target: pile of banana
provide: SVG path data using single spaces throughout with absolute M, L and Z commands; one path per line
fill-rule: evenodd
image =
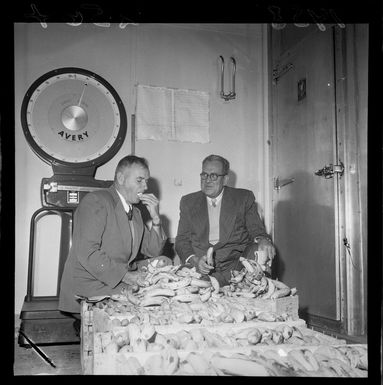
M 235 270 L 231 271 L 230 285 L 223 287 L 222 290 L 226 296 L 251 298 L 274 299 L 285 297 L 291 295 L 295 295 L 297 292 L 296 288 L 291 288 L 280 281 L 266 277 L 261 265 L 255 260 L 240 257 L 240 261 L 244 267 L 239 271 Z
M 138 358 L 134 356 L 116 353 L 116 360 L 117 374 L 132 375 L 204 375 L 263 376 L 277 376 L 292 377 L 296 376 L 311 377 L 367 377 L 367 349 L 360 346 L 328 347 L 320 346 L 316 350 L 304 349 L 291 349 L 282 356 L 275 350 L 266 350 L 262 352 L 253 351 L 249 354 L 237 353 L 226 355 L 219 352 L 191 352 L 181 358 L 176 349 L 170 347 L 161 351 L 157 354 L 151 355 L 142 360 L 142 365 Z
M 230 297 L 258 298 L 267 299 L 275 299 L 296 294 L 296 288 L 291 288 L 279 281 L 266 277 L 261 265 L 255 260 L 251 260 L 240 257 L 243 267 L 241 271 L 233 270 L 231 273 L 230 285 L 221 288 L 216 278 L 210 275 L 206 276 L 202 276 L 195 268 L 189 268 L 179 265 L 158 267 L 154 264 L 148 264 L 145 271 L 138 277 L 136 285 L 131 286 L 129 290 L 123 291 L 122 296 L 133 304 L 143 307 L 157 306 L 165 302 L 202 303 L 206 302 L 210 299 L 216 299 L 223 296 Z
M 138 277 L 136 285 L 131 286 L 130 290 L 123 290 L 122 295 L 133 304 L 143 307 L 157 306 L 165 302 L 181 302 L 185 303 L 198 302 L 205 302 L 212 298 L 217 298 L 223 295 L 220 291 L 220 287 L 218 282 L 214 277 L 210 276 L 203 279 L 201 274 L 197 272 L 195 268 L 180 267 L 181 265 L 174 266 L 172 265 L 159 267 L 149 264 L 146 271 Z
M 160 351 L 165 349 L 171 347 L 177 350 L 194 351 L 203 351 L 207 349 L 229 349 L 246 347 L 250 347 L 256 345 L 278 345 L 282 344 L 309 345 L 311 346 L 320 345 L 321 341 L 314 336 L 304 335 L 297 327 L 281 324 L 274 328 L 257 327 L 251 326 L 240 330 L 231 329 L 218 332 L 214 329 L 201 328 L 197 327 L 187 330 L 182 329 L 176 332 L 157 332 L 154 326 L 150 324 L 138 325 L 140 324 L 131 323 L 123 327 L 118 327 L 102 333 L 98 333 L 99 343 L 94 345 L 99 346 L 101 352 L 120 351 L 140 353 L 145 352 Z
M 202 326 L 209 326 L 224 323 L 240 323 L 250 321 L 275 322 L 281 322 L 293 320 L 288 313 L 277 314 L 273 312 L 260 310 L 250 304 L 242 304 L 229 297 L 221 297 L 218 299 L 211 299 L 206 302 L 195 302 L 163 301 L 160 305 L 143 307 L 133 304 L 125 298 L 123 300 L 120 295 L 118 299 L 113 297 L 111 298 L 105 298 L 93 305 L 93 315 L 94 321 L 97 325 L 97 330 L 110 330 L 114 327 L 126 326 L 130 323 L 158 325 L 181 324 L 199 324 Z

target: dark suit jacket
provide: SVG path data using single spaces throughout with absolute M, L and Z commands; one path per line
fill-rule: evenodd
M 140 210 L 133 206 L 134 243 L 132 248 L 132 237 L 128 218 L 121 201 L 114 187 L 107 189 L 88 193 L 81 201 L 74 214 L 74 225 L 72 246 L 62 276 L 59 303 L 59 309 L 68 312 L 80 312 L 80 307 L 74 296 L 79 295 L 87 296 L 106 295 L 120 292 L 122 285 L 121 281 L 127 271 L 136 269 L 136 259 L 139 252 L 149 257 L 159 256 L 167 238 L 161 228 L 161 236 L 153 228 L 149 231 L 143 222 Z
M 212 275 L 216 276 L 222 285 L 227 285 L 230 278 L 230 270 L 238 268 L 239 258 L 246 246 L 254 242 L 254 238 L 260 236 L 268 237 L 264 225 L 259 216 L 256 206 L 254 194 L 249 190 L 233 188 L 225 186 L 221 203 L 219 227 L 220 236 L 219 241 L 213 248 L 216 268 Z M 206 196 L 201 190 L 182 197 L 180 203 L 180 216 L 175 244 L 175 249 L 183 263 L 192 254 L 199 256 L 205 255 L 208 248 L 212 246 L 209 242 L 209 222 Z

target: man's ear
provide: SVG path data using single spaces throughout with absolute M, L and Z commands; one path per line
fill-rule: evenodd
M 226 186 L 229 180 L 229 176 L 227 175 L 224 176 L 223 185 Z
M 124 181 L 124 174 L 120 171 L 117 172 L 117 177 L 116 179 L 119 185 L 122 185 Z

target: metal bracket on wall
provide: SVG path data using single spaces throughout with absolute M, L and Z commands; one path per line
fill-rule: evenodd
M 236 95 L 235 90 L 235 84 L 236 66 L 236 62 L 234 58 L 232 57 L 230 58 L 232 63 L 232 87 L 231 91 L 227 94 L 224 93 L 224 58 L 221 56 L 219 56 L 221 60 L 221 87 L 220 96 L 226 101 L 230 100 L 235 99 Z
M 294 68 L 294 65 L 291 63 L 287 63 L 286 65 L 282 66 L 282 68 L 280 68 L 278 64 L 273 70 L 273 75 L 272 73 L 273 81 L 273 85 L 276 85 L 279 78 L 289 71 L 290 69 Z

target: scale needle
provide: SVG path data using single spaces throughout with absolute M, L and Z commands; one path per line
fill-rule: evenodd
M 85 89 L 87 85 L 87 83 L 84 83 L 84 86 L 79 100 L 78 105 L 79 106 L 81 106 L 81 102 L 85 91 Z

